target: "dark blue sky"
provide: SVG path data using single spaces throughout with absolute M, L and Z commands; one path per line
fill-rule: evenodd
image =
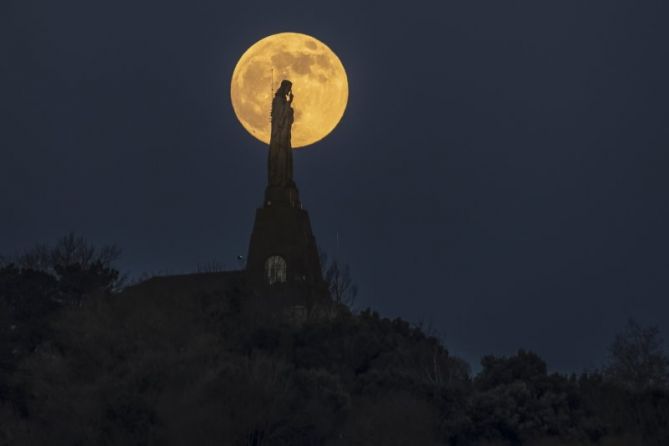
M 351 99 L 342 123 L 326 140 L 296 153 L 296 178 L 320 246 L 349 263 L 360 289 L 358 307 L 372 306 L 383 314 L 433 325 L 453 352 L 476 364 L 483 353 L 508 354 L 521 347 L 537 351 L 555 371 L 598 367 L 614 334 L 630 317 L 657 325 L 669 337 L 669 111 L 669 4 L 665 0 L 402 2 L 259 2 L 117 0 L 113 2 L 5 0 L 0 5 L 0 252 L 9 254 L 75 231 L 98 243 L 115 242 L 123 248 L 122 268 L 130 273 L 191 271 L 213 260 L 235 267 L 235 256 L 246 252 L 255 209 L 262 201 L 267 150 L 238 125 L 229 100 L 229 81 L 237 59 L 247 47 L 264 36 L 283 31 L 310 33 L 336 51 L 348 71 Z

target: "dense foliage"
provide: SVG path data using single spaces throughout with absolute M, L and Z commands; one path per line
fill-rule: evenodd
M 389 320 L 369 310 L 354 314 L 341 304 L 298 320 L 289 312 L 270 312 L 242 290 L 221 294 L 203 294 L 188 298 L 115 291 L 118 274 L 110 267 L 109 257 L 84 262 L 78 257 L 45 268 L 16 261 L 2 266 L 0 278 L 0 444 L 127 445 L 159 444 L 276 445 L 393 445 L 561 444 L 666 445 L 669 438 L 669 396 L 657 364 L 666 360 L 656 348 L 651 353 L 656 374 L 641 384 L 638 372 L 631 384 L 615 362 L 603 373 L 568 376 L 548 373 L 545 362 L 534 353 L 522 351 L 511 357 L 484 357 L 481 372 L 472 378 L 466 363 L 450 354 L 437 339 L 401 319 Z M 635 342 L 646 358 L 657 343 L 657 337 L 644 331 L 649 345 L 644 349 L 638 338 L 617 338 L 613 353 L 624 351 L 629 359 L 630 342 Z

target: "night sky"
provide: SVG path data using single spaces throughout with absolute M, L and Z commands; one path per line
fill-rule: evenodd
M 645 324 L 657 324 L 669 338 L 669 25 L 669 4 L 666 0 L 401 2 L 260 2 L 116 0 L 112 2 L 3 0 L 0 11 L 0 252 L 8 255 L 74 231 L 97 243 L 116 243 L 124 250 L 119 266 L 131 275 L 187 272 L 214 261 L 237 269 L 236 255 L 246 254 L 255 208 L 261 205 L 265 183 L 266 148 L 240 127 L 228 97 L 231 73 L 240 55 L 259 38 L 282 31 L 306 32 L 328 44 L 340 56 L 350 79 L 349 105 L 341 123 L 327 139 L 295 153 L 296 179 L 320 247 L 349 265 L 360 290 L 357 305 L 433 327 L 451 351 L 476 365 L 483 354 L 511 354 L 520 347 L 536 351 L 557 371 L 580 371 L 601 366 L 613 336 L 632 317 Z

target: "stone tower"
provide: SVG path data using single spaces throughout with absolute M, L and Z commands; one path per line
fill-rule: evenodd
M 293 98 L 291 81 L 284 80 L 276 92 L 272 103 L 271 126 L 271 134 L 268 159 L 268 179 L 263 206 L 257 210 L 248 253 L 246 271 L 251 282 L 273 291 L 292 296 L 291 300 L 296 304 L 310 304 L 317 298 L 326 296 L 327 289 L 323 280 L 316 242 L 312 232 L 308 213 L 302 208 L 297 187 L 293 179 L 293 156 L 290 138 L 293 115 L 292 102 Z

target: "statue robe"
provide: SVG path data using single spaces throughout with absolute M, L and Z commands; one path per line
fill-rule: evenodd
M 270 146 L 268 164 L 268 184 L 271 186 L 288 186 L 292 184 L 293 180 L 293 166 L 291 140 L 291 129 L 294 118 L 294 113 L 290 103 L 285 96 L 277 92 L 272 102 L 271 123 L 271 131 Z

